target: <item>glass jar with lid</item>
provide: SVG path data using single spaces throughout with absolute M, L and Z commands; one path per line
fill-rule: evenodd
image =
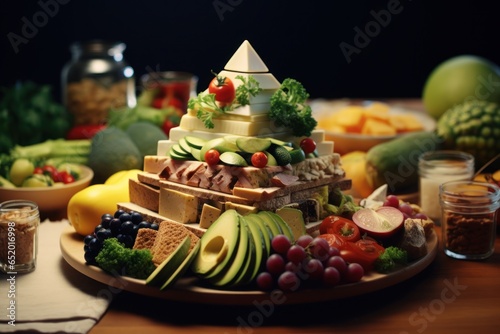
M 126 63 L 123 57 L 123 53 L 126 48 L 125 43 L 95 40 L 86 42 L 76 42 L 71 45 L 72 60 L 65 65 L 62 71 L 62 101 L 73 118 L 74 125 L 88 125 L 103 124 L 107 121 L 109 110 L 126 106 L 133 107 L 136 103 L 134 72 L 133 68 Z

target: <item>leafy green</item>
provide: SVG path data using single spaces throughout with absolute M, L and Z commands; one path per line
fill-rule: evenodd
M 52 87 L 48 85 L 39 85 L 28 80 L 27 82 L 19 82 L 11 87 L 0 87 L 0 153 L 9 153 L 9 150 L 15 145 L 29 145 L 41 142 L 48 139 L 64 138 L 71 125 L 70 115 L 63 106 L 55 101 L 52 96 Z
M 171 119 L 174 124 L 179 124 L 180 117 L 177 113 L 176 109 L 173 107 L 159 109 L 139 104 L 134 107 L 125 107 L 109 110 L 107 126 L 114 127 L 124 130 L 126 130 L 131 124 L 144 121 L 149 122 L 161 128 L 166 119 Z
M 312 116 L 312 109 L 306 102 L 309 97 L 309 95 L 301 83 L 294 79 L 286 78 L 282 83 L 279 89 L 271 97 L 271 104 L 269 116 L 274 121 L 276 125 L 286 127 L 291 129 L 293 135 L 298 137 L 303 136 L 310 136 L 312 131 L 316 127 L 317 122 Z
M 152 261 L 152 253 L 147 249 L 142 249 L 140 250 L 127 248 L 115 238 L 109 238 L 103 241 L 103 247 L 96 257 L 96 261 L 99 267 L 108 272 L 142 279 L 146 278 L 155 270 L 155 266 Z
M 406 265 L 408 262 L 408 255 L 406 250 L 399 248 L 395 246 L 388 246 L 375 262 L 375 270 L 379 272 L 384 273 L 391 271 L 399 265 Z
M 203 122 L 206 128 L 212 129 L 214 126 L 213 119 L 227 112 L 250 103 L 250 97 L 258 95 L 262 89 L 259 87 L 259 83 L 254 77 L 250 76 L 246 79 L 243 76 L 239 75 L 235 77 L 243 82 L 237 87 L 235 93 L 235 100 L 232 104 L 224 106 L 220 106 L 215 99 L 215 94 L 204 92 L 199 93 L 196 97 L 192 98 L 188 101 L 188 108 L 196 111 L 197 118 Z

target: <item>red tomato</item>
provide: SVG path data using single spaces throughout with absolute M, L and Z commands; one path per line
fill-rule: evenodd
M 256 152 L 252 154 L 251 158 L 251 162 L 253 166 L 259 168 L 263 168 L 267 165 L 268 161 L 268 159 L 267 155 L 263 152 Z
M 60 172 L 59 173 L 59 182 L 63 182 L 64 184 L 68 184 L 74 182 L 75 180 L 75 179 L 71 174 L 66 171 L 62 171 Z
M 220 76 L 216 76 L 210 83 L 208 89 L 210 94 L 215 94 L 215 100 L 219 102 L 223 106 L 231 104 L 235 98 L 235 88 L 233 82 L 229 78 Z
M 385 249 L 385 248 L 372 239 L 361 239 L 355 242 L 346 242 L 345 247 L 340 250 L 340 254 L 343 259 L 347 262 L 352 263 L 357 263 L 361 265 L 366 272 L 373 270 L 374 264 L 377 259 L 380 255 Z
M 316 144 L 314 140 L 311 138 L 308 137 L 303 139 L 302 140 L 300 143 L 300 146 L 302 150 L 303 150 L 305 154 L 313 153 L 314 152 L 316 148 Z
M 43 170 L 42 167 L 35 167 L 34 172 L 33 170 L 33 174 L 43 174 Z
M 334 215 L 330 215 L 324 219 L 320 225 L 319 229 L 321 234 L 327 233 L 336 235 L 347 241 L 355 241 L 359 240 L 361 235 L 359 227 L 352 221 L 346 218 Z
M 343 249 L 346 243 L 344 239 L 340 238 L 338 235 L 326 233 L 327 234 L 320 234 L 318 237 L 326 240 L 330 246 L 330 247 L 334 247 L 340 250 Z
M 209 149 L 205 154 L 204 158 L 206 162 L 210 165 L 214 165 L 219 163 L 220 159 L 220 153 L 215 149 Z

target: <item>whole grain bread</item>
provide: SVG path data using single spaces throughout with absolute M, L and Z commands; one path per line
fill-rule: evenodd
M 181 224 L 168 221 L 162 221 L 159 226 L 158 232 L 156 236 L 151 250 L 153 257 L 153 262 L 157 265 L 161 264 L 179 245 L 183 241 L 186 236 L 189 236 L 191 241 L 189 252 L 191 251 L 199 240 L 199 238 L 192 232 Z
M 153 229 L 147 228 L 142 228 L 137 231 L 137 234 L 133 248 L 136 249 L 147 249 L 151 250 L 153 247 L 156 238 L 158 233 L 158 231 Z
M 419 221 L 409 218 L 404 221 L 404 233 L 402 241 L 400 245 L 401 248 L 406 250 L 408 254 L 408 259 L 411 261 L 421 258 L 427 254 L 427 248 L 425 232 L 424 228 Z

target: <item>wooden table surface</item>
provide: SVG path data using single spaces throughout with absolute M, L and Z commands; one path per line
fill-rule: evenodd
M 496 251 L 489 259 L 482 261 L 466 261 L 451 259 L 444 254 L 440 242 L 438 254 L 434 262 L 422 272 L 408 280 L 391 287 L 367 294 L 342 300 L 304 305 L 283 306 L 269 305 L 265 307 L 253 305 L 246 307 L 213 306 L 174 302 L 138 295 L 124 291 L 116 295 L 108 311 L 90 332 L 91 334 L 132 333 L 234 333 L 243 334 L 276 333 L 409 333 L 497 333 L 500 326 L 500 240 L 497 232 Z M 421 109 L 420 100 L 409 100 L 396 102 L 417 109 Z M 436 233 L 441 236 L 441 227 L 435 227 Z

